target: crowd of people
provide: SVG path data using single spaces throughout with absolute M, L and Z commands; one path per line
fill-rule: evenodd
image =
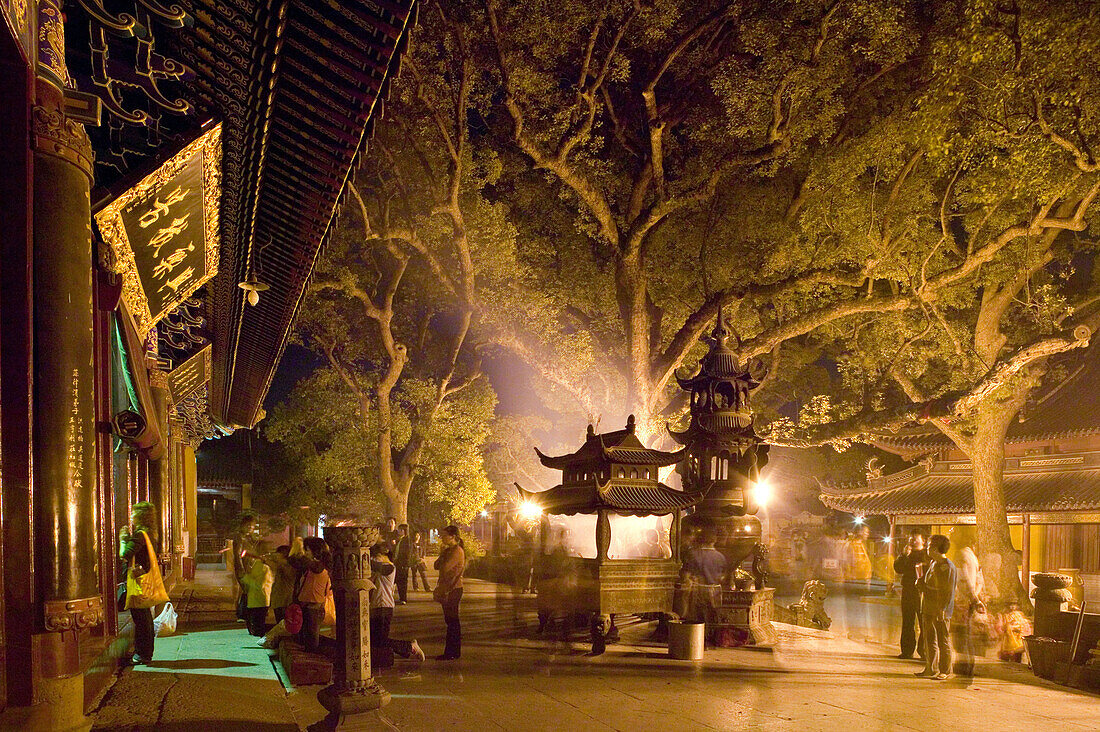
M 330 574 L 332 555 L 328 544 L 321 537 L 298 537 L 279 547 L 260 537 L 259 521 L 249 514 L 241 519 L 233 540 L 231 569 L 236 585 L 236 616 L 261 645 L 274 649 L 284 638 L 294 638 L 308 651 L 317 652 L 322 649 L 322 626 L 335 624 L 335 605 Z M 407 604 L 410 573 L 415 591 L 418 583 L 440 603 L 447 632 L 444 650 L 437 660 L 455 660 L 461 656 L 461 628 L 459 612 L 466 561 L 464 544 L 457 527 L 451 525 L 440 530 L 440 552 L 434 566 L 440 573 L 433 591 L 427 577 L 428 546 L 421 533 L 391 519 L 376 526 L 380 540 L 370 548 L 371 581 L 370 616 L 372 654 L 384 659 L 396 656 L 424 661 L 425 655 L 417 640 L 392 639 L 390 632 L 395 606 Z M 136 631 L 132 664 L 149 664 L 153 658 L 155 635 L 152 604 L 145 601 L 137 582 L 147 582 L 152 572 L 159 582 L 158 562 L 159 542 L 154 505 L 142 502 L 134 505 L 129 525 L 120 529 L 120 558 L 127 563 L 128 595 L 125 582 L 119 589 L 119 609 L 129 610 Z M 167 600 L 162 580 L 158 592 Z
M 958 565 L 947 557 L 952 545 L 947 535 L 935 534 L 926 540 L 920 529 L 914 529 L 893 564 L 901 589 L 902 623 L 899 658 L 912 659 L 916 653 L 924 662 L 924 668 L 915 675 L 945 681 L 956 673 L 969 678 L 974 674 L 975 655 L 982 655 L 990 645 L 999 645 L 999 656 L 1004 660 L 1021 661 L 1025 651 L 1023 638 L 1031 632 L 1029 620 L 1016 603 L 1010 603 L 993 618 L 987 609 L 984 579 L 979 561 L 971 546 L 965 544 L 958 549 Z

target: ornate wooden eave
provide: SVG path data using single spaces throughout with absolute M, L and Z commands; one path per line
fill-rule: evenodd
M 73 0 L 67 5 L 70 65 L 80 89 L 100 96 L 109 115 L 93 130 L 99 184 L 110 185 L 187 140 L 206 119 L 221 121 L 223 150 L 219 274 L 205 288 L 203 337 L 213 342 L 214 361 L 209 392 L 210 414 L 217 423 L 252 426 L 262 414 L 261 405 L 282 354 L 316 261 L 333 229 L 350 178 L 359 162 L 415 21 L 416 0 L 184 0 L 170 7 L 141 0 Z M 260 280 L 270 286 L 255 307 L 247 305 L 238 284 L 247 278 L 250 254 Z M 171 345 L 183 343 L 176 332 Z
M 543 453 L 536 447 L 535 451 L 544 467 L 560 470 L 616 464 L 663 467 L 676 464 L 683 459 L 686 450 L 666 451 L 645 447 L 635 434 L 635 425 L 634 416 L 630 415 L 626 429 L 596 434 L 593 427 L 589 426 L 585 442 L 578 450 L 572 453 L 558 456 L 549 456 Z
M 971 515 L 975 512 L 971 463 L 964 461 L 927 461 L 892 475 L 870 477 L 867 482 L 842 485 L 821 484 L 820 500 L 829 508 L 859 515 L 904 515 L 908 516 L 935 515 Z M 1027 513 L 1100 511 L 1100 451 L 1082 453 L 1024 456 L 1005 459 L 1004 488 L 1007 512 Z

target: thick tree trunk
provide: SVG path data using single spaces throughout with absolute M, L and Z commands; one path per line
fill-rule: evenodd
M 976 430 L 972 440 L 970 452 L 978 541 L 978 551 L 985 578 L 987 592 L 995 606 L 1015 600 L 1026 606 L 1028 600 L 1018 574 L 1018 557 L 1010 536 L 1004 487 L 1005 441 L 1009 427 L 1030 391 L 1030 379 L 1027 384 L 1015 384 L 1011 397 L 1003 401 L 989 400 L 978 409 L 975 415 Z
M 382 518 L 392 517 L 400 524 L 407 523 L 408 515 L 408 500 L 412 481 L 411 477 L 407 479 L 403 476 L 391 476 L 390 483 L 392 487 L 383 491 L 386 515 Z
M 646 280 L 640 254 L 622 256 L 616 263 L 616 294 L 626 341 L 626 358 L 628 366 L 628 405 L 631 412 L 635 413 L 640 428 L 649 431 L 649 425 L 647 405 L 651 392 L 650 373 L 650 333 L 648 313 L 646 306 Z

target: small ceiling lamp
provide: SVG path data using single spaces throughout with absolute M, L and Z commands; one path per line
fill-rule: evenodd
M 238 287 L 246 292 L 246 298 L 248 303 L 253 306 L 258 305 L 260 298 L 259 293 L 269 289 L 269 285 L 261 281 L 256 274 L 256 269 L 252 261 L 252 248 L 250 245 L 249 252 L 249 260 L 248 273 L 246 279 L 242 282 L 238 283 Z M 257 259 L 266 245 L 262 245 L 257 253 Z
M 257 305 L 260 299 L 260 292 L 268 290 L 269 286 L 258 279 L 254 271 L 250 269 L 246 280 L 238 284 L 239 287 L 247 292 L 246 298 L 249 304 L 253 306 Z

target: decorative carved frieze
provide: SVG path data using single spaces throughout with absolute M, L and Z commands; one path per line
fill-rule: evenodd
M 102 597 L 96 596 L 82 599 L 48 601 L 44 602 L 45 630 L 52 632 L 59 632 L 71 630 L 79 630 L 95 626 L 104 620 Z
M 326 526 L 324 532 L 324 538 L 333 551 L 332 580 L 336 582 L 369 580 L 371 575 L 369 555 L 369 548 L 380 540 L 378 532 L 375 528 L 366 526 Z
M 64 112 L 62 92 L 47 84 L 39 83 L 37 99 L 43 103 L 33 106 L 31 114 L 33 142 L 35 150 L 41 153 L 62 159 L 77 167 L 91 178 L 94 159 L 90 140 L 82 124 L 68 117 Z

